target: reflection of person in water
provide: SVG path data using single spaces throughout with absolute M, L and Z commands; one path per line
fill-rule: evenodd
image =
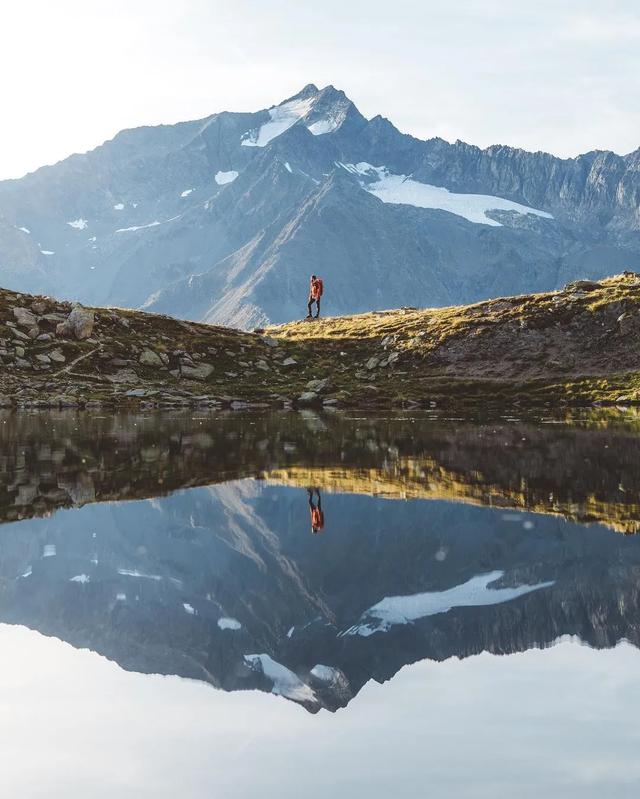
M 322 510 L 320 493 L 318 489 L 307 488 L 308 500 L 311 518 L 312 533 L 315 534 L 319 533 L 324 527 L 324 514 Z M 314 505 L 314 490 L 317 497 L 317 501 Z

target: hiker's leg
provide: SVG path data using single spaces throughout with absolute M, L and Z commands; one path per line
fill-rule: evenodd
M 317 309 L 316 318 L 318 318 L 320 314 L 320 298 L 317 298 L 316 303 Z
M 313 302 L 313 298 L 309 298 L 308 305 L 308 317 L 310 317 L 312 316 L 312 312 L 311 307 Z

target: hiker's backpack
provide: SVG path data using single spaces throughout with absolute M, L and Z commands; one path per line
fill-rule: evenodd
M 321 278 L 317 278 L 316 281 L 317 291 L 318 297 L 322 297 L 323 293 L 323 282 Z

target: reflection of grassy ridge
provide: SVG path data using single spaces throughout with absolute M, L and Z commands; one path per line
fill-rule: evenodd
M 466 476 L 450 473 L 435 462 L 428 460 L 404 460 L 391 470 L 347 468 L 338 466 L 316 467 L 295 467 L 265 472 L 260 476 L 269 483 L 306 488 L 313 487 L 331 493 L 361 494 L 392 500 L 437 500 L 462 502 L 474 505 L 556 515 L 581 523 L 600 523 L 625 534 L 634 534 L 640 530 L 640 503 L 607 502 L 591 494 L 578 502 L 568 502 L 562 499 L 536 496 L 525 486 L 521 491 L 511 490 L 503 486 L 484 483 L 480 474 Z
M 339 413 L 321 416 L 310 412 L 244 415 L 186 411 L 154 414 L 103 414 L 99 416 L 77 413 L 0 414 L 0 521 L 12 521 L 83 503 L 149 498 L 181 489 L 247 477 L 270 477 L 296 485 L 405 498 L 437 498 L 562 514 L 583 521 L 601 521 L 619 530 L 634 531 L 640 518 L 640 440 L 636 415 L 598 409 L 563 415 L 558 424 L 479 419 L 474 422 L 427 418 L 424 414 L 346 415 Z

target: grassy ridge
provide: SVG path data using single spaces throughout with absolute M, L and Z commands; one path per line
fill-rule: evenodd
M 0 290 L 0 405 L 30 407 L 36 406 L 137 405 L 167 407 L 192 404 L 247 406 L 291 406 L 304 405 L 385 408 L 450 404 L 472 406 L 489 403 L 529 405 L 640 402 L 640 277 L 631 272 L 598 282 L 579 281 L 557 292 L 496 299 L 472 305 L 423 310 L 403 309 L 270 327 L 253 333 L 177 320 L 165 316 L 118 309 L 92 309 L 96 325 L 86 340 L 58 337 L 56 327 L 72 310 L 68 303 Z

